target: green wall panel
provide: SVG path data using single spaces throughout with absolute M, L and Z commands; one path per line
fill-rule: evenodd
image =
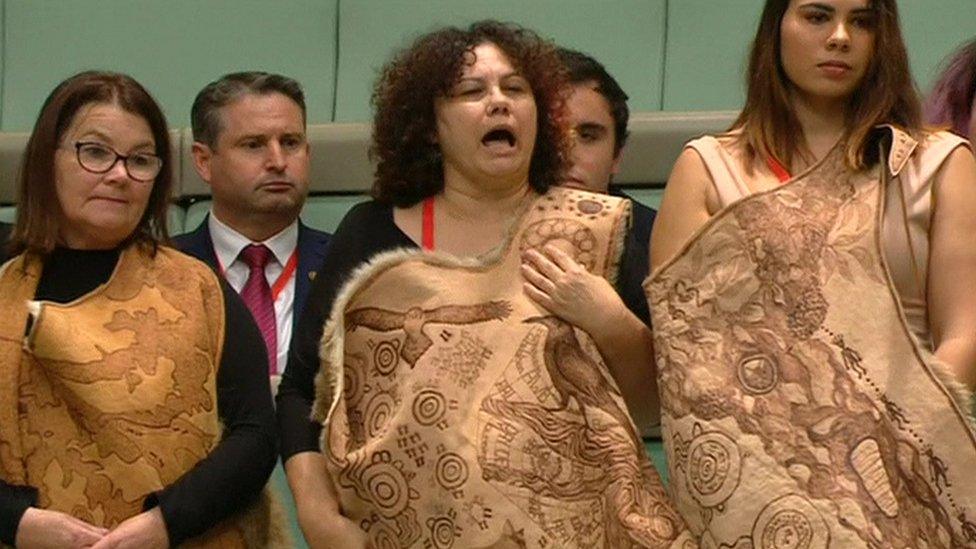
M 480 18 L 509 19 L 536 29 L 560 43 L 589 52 L 605 63 L 630 95 L 634 111 L 735 109 L 742 103 L 745 54 L 764 0 L 411 0 L 0 0 L 0 129 L 7 131 L 29 130 L 44 96 L 62 78 L 85 68 L 106 68 L 129 72 L 145 83 L 162 103 L 174 126 L 187 126 L 190 101 L 201 86 L 221 74 L 234 70 L 261 69 L 284 73 L 301 81 L 307 90 L 310 122 L 369 120 L 369 93 L 378 69 L 394 52 L 419 34 L 443 24 L 465 24 Z M 923 91 L 930 87 L 942 59 L 959 43 L 976 34 L 976 0 L 901 0 L 903 24 L 916 79 Z
M 191 101 L 202 86 L 226 72 L 257 69 L 283 73 L 300 81 L 306 88 L 309 122 L 326 122 L 332 119 L 335 56 L 336 0 L 204 0 L 6 0 L 2 108 L 2 130 L 30 130 L 45 96 L 60 81 L 78 71 L 97 67 L 128 72 L 141 81 L 161 102 L 172 125 L 188 126 Z
M 602 61 L 631 97 L 631 108 L 635 110 L 659 110 L 663 63 L 665 0 L 505 0 L 341 0 L 339 19 L 339 53 L 336 119 L 342 121 L 362 121 L 371 118 L 369 99 L 372 85 L 380 68 L 396 50 L 406 45 L 419 34 L 447 24 L 463 25 L 482 18 L 490 18 L 512 21 L 532 28 L 563 45 L 587 52 Z
M 748 46 L 754 33 L 763 5 L 763 0 L 670 0 L 668 10 L 667 56 L 665 69 L 663 110 L 722 110 L 738 108 L 744 100 L 744 75 Z
M 4 66 L 5 30 L 5 8 L 6 0 L 0 0 L 0 128 L 2 128 L 3 116 L 2 106 L 3 100 Z
M 904 35 L 914 76 L 923 93 L 927 93 L 934 82 L 941 68 L 941 61 L 965 41 L 976 36 L 976 0 L 900 0 L 899 5 Z

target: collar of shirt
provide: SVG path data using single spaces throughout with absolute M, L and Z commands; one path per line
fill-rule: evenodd
M 277 261 L 277 270 L 282 269 L 296 248 L 298 239 L 298 224 L 297 220 L 275 235 L 262 242 L 254 242 L 221 221 L 211 211 L 208 220 L 208 226 L 216 255 L 221 266 L 226 270 L 230 269 L 244 247 L 250 244 L 263 244 L 269 248 Z
M 223 270 L 223 275 L 227 283 L 238 293 L 242 291 L 249 275 L 249 267 L 237 257 L 244 247 L 252 243 L 249 239 L 219 220 L 211 211 L 208 220 L 208 226 L 216 255 Z M 283 370 L 287 360 L 288 345 L 291 339 L 296 277 L 291 276 L 274 302 L 277 337 L 277 357 L 279 372 Z M 297 219 L 282 231 L 261 243 L 270 249 L 277 261 L 269 261 L 265 269 L 265 275 L 269 285 L 273 285 L 281 275 L 285 265 L 297 246 L 299 228 Z

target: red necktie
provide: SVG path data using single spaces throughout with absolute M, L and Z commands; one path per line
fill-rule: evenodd
M 272 293 L 265 274 L 265 268 L 271 256 L 270 250 L 262 244 L 252 244 L 245 247 L 239 257 L 248 265 L 250 270 L 249 275 L 240 294 L 244 302 L 252 314 L 256 323 L 262 334 L 267 349 L 270 374 L 277 374 L 277 342 L 276 321 Z

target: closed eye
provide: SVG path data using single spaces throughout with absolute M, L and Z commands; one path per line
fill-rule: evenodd
M 520 77 L 514 77 L 504 81 L 503 88 L 507 91 L 518 93 L 524 93 L 530 91 L 530 87 L 527 81 Z
M 114 155 L 114 153 L 107 147 L 97 143 L 88 143 L 86 144 L 82 144 L 81 149 L 82 153 L 89 157 L 89 158 L 102 160 Z
M 470 97 L 479 95 L 483 92 L 484 88 L 481 84 L 475 81 L 467 81 L 461 83 L 453 88 L 450 95 L 456 97 Z
M 152 155 L 144 154 L 137 154 L 131 156 L 129 162 L 136 166 L 141 167 L 148 167 L 154 165 L 156 162 L 156 157 Z

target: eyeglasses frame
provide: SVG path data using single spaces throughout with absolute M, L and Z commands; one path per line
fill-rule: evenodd
M 154 181 L 161 171 L 164 162 L 162 158 L 157 155 L 149 153 L 138 153 L 126 155 L 121 154 L 112 147 L 96 141 L 78 141 L 74 143 L 76 161 L 84 170 L 94 174 L 103 174 L 108 172 L 114 168 L 117 163 L 121 160 L 126 173 L 132 180 L 142 183 L 148 183 Z M 115 155 L 115 159 L 109 164 L 107 168 L 101 171 L 95 170 L 84 164 L 81 159 L 81 148 L 90 145 L 95 145 L 107 149 Z M 127 160 L 131 158 L 139 155 L 156 157 L 159 161 L 158 168 L 155 175 L 148 179 L 143 179 L 133 176 Z

